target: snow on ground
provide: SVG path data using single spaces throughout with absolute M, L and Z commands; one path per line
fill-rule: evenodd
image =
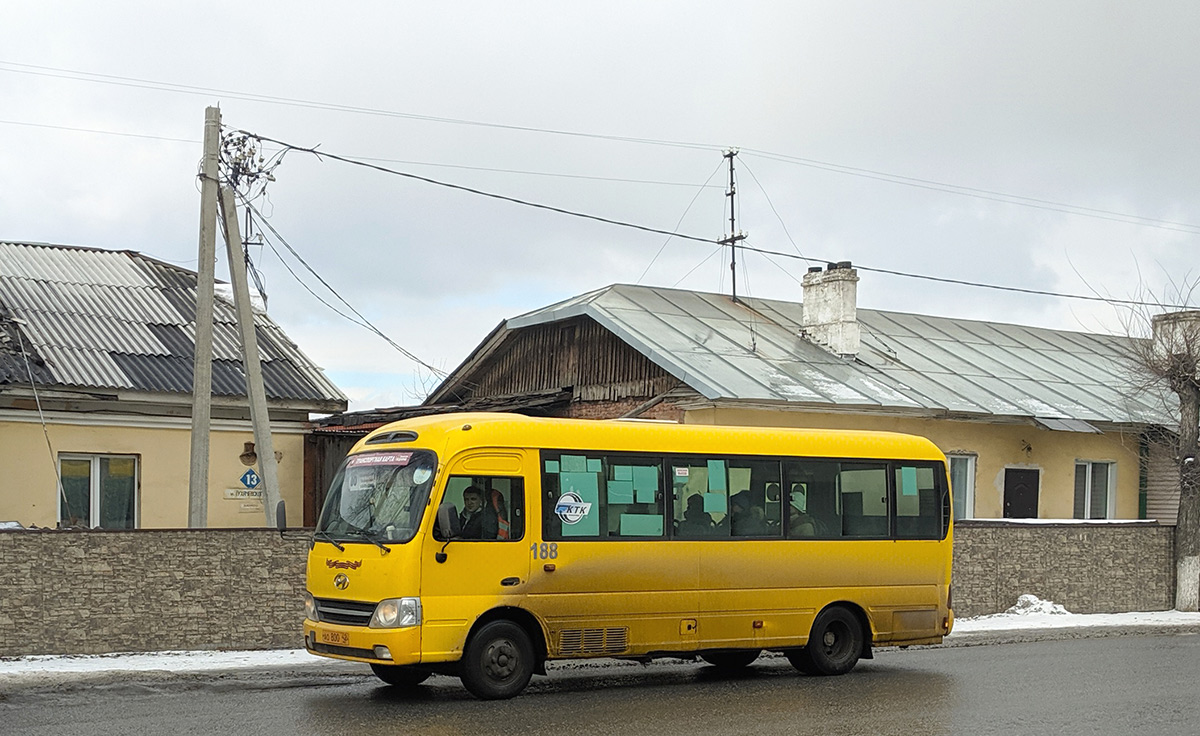
M 1016 605 L 1005 612 L 955 620 L 953 633 L 962 633 L 1022 629 L 1070 628 L 1096 627 L 1198 625 L 1200 621 L 1200 613 L 1188 613 L 1176 611 L 1137 612 L 1106 614 L 1072 614 L 1062 606 L 1027 594 L 1020 596 Z
M 174 673 L 305 665 L 331 662 L 300 649 L 258 651 L 193 651 L 98 655 L 34 656 L 14 658 L 0 658 L 0 681 L 8 677 L 54 673 L 134 672 L 161 671 Z M 1108 614 L 1072 614 L 1061 606 L 1030 595 L 1024 595 L 1006 612 L 956 620 L 951 638 L 958 634 L 994 631 L 1097 627 L 1176 626 L 1200 626 L 1200 613 L 1186 613 L 1175 611 L 1139 612 Z
M 331 660 L 310 654 L 302 649 L 292 650 L 238 651 L 181 651 L 95 655 L 58 655 L 0 658 L 0 676 L 42 673 L 80 673 L 122 671 L 138 672 L 149 671 L 188 672 L 312 664 Z

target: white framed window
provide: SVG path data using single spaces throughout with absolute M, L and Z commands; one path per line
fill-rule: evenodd
M 1074 503 L 1074 519 L 1105 519 L 1112 518 L 1114 514 L 1115 463 L 1102 461 L 1083 461 L 1077 460 L 1075 466 Z
M 954 520 L 974 518 L 975 479 L 976 463 L 977 456 L 973 454 L 948 454 L 953 500 Z
M 62 490 L 58 500 L 60 525 L 64 527 L 80 527 L 114 529 L 137 529 L 138 520 L 139 458 L 133 455 L 109 455 L 61 454 L 58 459 Z

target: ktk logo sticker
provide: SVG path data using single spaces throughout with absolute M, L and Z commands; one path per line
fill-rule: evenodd
M 555 512 L 565 524 L 576 524 L 590 513 L 591 503 L 585 501 L 577 494 L 573 492 L 568 492 L 561 495 L 555 506 Z

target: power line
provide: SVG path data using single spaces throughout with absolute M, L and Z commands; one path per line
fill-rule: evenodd
M 610 182 L 683 187 L 696 187 L 694 183 L 598 176 L 522 170 L 418 161 L 360 156 L 355 156 L 355 160 L 383 163 L 391 163 L 499 173 L 505 173 L 573 179 Z M 720 188 L 706 183 L 700 187 Z
M 318 281 L 356 316 L 358 320 L 351 319 L 317 295 L 304 283 L 285 262 L 285 267 L 298 282 L 316 298 L 341 316 L 373 332 L 407 358 L 430 371 L 436 376 L 445 378 L 447 373 L 427 363 L 397 343 L 375 326 L 315 271 L 297 252 L 277 230 L 248 199 L 239 195 L 245 207 L 256 216 L 259 220 Z M 272 245 L 272 249 L 283 263 L 282 258 Z
M 1129 224 L 1140 225 L 1191 234 L 1200 234 L 1200 225 L 1147 217 L 1097 208 L 1093 208 L 1014 194 L 941 182 L 932 180 L 837 164 L 749 148 L 743 150 L 767 159 L 896 184 L 1008 204 Z
M 0 60 L 0 71 L 195 95 L 221 95 L 234 99 L 315 109 L 478 127 L 709 151 L 721 150 L 721 145 L 574 131 L 427 115 L 390 110 L 219 89 Z M 1129 224 L 1142 225 L 1191 234 L 1200 234 L 1200 225 L 1153 218 L 1014 194 L 844 165 L 753 148 L 742 148 L 742 150 L 768 159 L 901 185 L 1068 214 L 1085 216 Z
M 721 241 L 710 238 L 699 238 L 694 235 L 688 235 L 627 222 L 556 207 L 480 190 L 418 175 L 384 167 L 327 152 L 292 144 L 246 131 L 238 130 L 237 132 L 265 142 L 281 145 L 284 149 L 305 152 L 321 158 L 326 158 L 406 178 L 421 181 L 459 191 L 512 203 L 574 217 L 606 223 L 615 226 L 633 228 L 639 231 L 669 235 L 698 243 L 716 244 L 720 252 Z M 890 269 L 874 268 L 867 265 L 856 265 L 859 270 L 928 281 L 980 288 L 988 288 L 1000 291 L 1039 295 L 1039 297 L 1054 297 L 1062 299 L 1079 299 L 1089 301 L 1104 301 L 1104 303 L 1138 306 L 1155 306 L 1167 309 L 1194 309 L 1188 306 L 1151 303 L 1127 299 L 1109 299 L 1083 294 L 1070 294 L 1011 286 L 1004 286 L 987 283 L 920 274 L 916 274 Z M 833 263 L 832 259 L 810 258 L 805 256 L 747 246 L 743 246 L 745 250 L 785 258 L 796 258 L 809 263 Z M 711 254 L 684 275 L 684 279 L 712 256 Z
M 55 472 L 58 493 L 64 508 L 67 512 L 67 519 L 72 520 L 76 518 L 71 510 L 69 500 L 62 482 L 61 470 L 50 439 L 36 380 L 33 375 L 30 360 L 25 347 L 25 342 L 22 328 L 25 324 L 24 320 L 12 319 L 14 331 L 17 338 L 26 369 L 30 387 L 32 391 L 46 443 L 51 462 Z
M 620 184 L 643 184 L 659 186 L 675 186 L 696 187 L 695 182 L 687 181 L 666 181 L 658 179 L 631 179 L 624 176 L 600 176 L 584 174 L 567 174 L 560 172 L 537 172 L 527 169 L 503 168 L 487 166 L 471 166 L 461 163 L 441 163 L 434 161 L 411 161 L 400 158 L 384 158 L 369 156 L 353 156 L 360 161 L 375 161 L 381 163 L 403 163 L 412 166 L 428 166 L 436 168 L 466 169 L 475 172 L 487 172 L 501 174 L 516 174 L 526 176 L 550 176 L 557 179 L 578 179 L 586 181 L 611 181 Z M 150 140 L 166 140 L 173 143 L 186 143 L 199 144 L 203 141 L 195 138 L 174 138 L 166 136 L 154 136 L 148 133 L 132 133 L 89 127 L 77 127 L 65 125 L 50 125 L 45 122 L 27 122 L 20 120 L 0 120 L 0 125 L 17 125 L 25 127 L 41 127 L 50 130 L 78 133 L 94 133 L 100 136 L 119 136 L 123 138 L 144 138 Z
M 692 207 L 706 188 L 710 186 L 709 183 L 713 177 L 722 168 L 723 162 L 719 162 L 712 172 L 702 185 L 699 187 L 676 224 L 674 229 L 678 229 Z M 643 271 L 636 282 L 640 284 L 650 269 L 657 260 L 667 245 L 670 241 L 672 236 L 668 236 L 663 242 L 654 256 Z
M 315 147 L 303 147 L 251 133 L 243 130 L 233 131 L 263 141 L 282 146 L 286 149 L 309 153 L 320 159 L 325 158 L 439 186 L 538 209 L 623 227 L 705 243 L 716 243 L 712 238 L 703 238 L 586 213 L 530 201 L 442 181 L 411 173 L 400 171 L 364 161 L 319 150 Z
M 908 278 L 980 288 L 1029 294 L 1033 295 L 1101 302 L 1119 305 L 1156 307 L 1182 310 L 1197 309 L 1197 306 L 1169 304 L 1145 301 L 1117 299 L 1094 295 L 1073 294 L 977 282 L 861 265 L 856 263 L 852 266 L 858 270 Z M 749 246 L 741 246 L 746 250 L 762 254 L 802 260 L 811 263 L 832 263 L 832 260 L 814 258 Z
M 790 271 L 767 254 L 762 254 L 764 258 L 782 273 L 797 284 L 802 286 L 802 279 L 798 278 Z M 748 237 L 746 242 L 751 242 Z M 755 250 L 752 247 L 751 250 Z
M 786 236 L 793 247 L 799 255 L 803 256 L 803 254 L 792 237 L 783 219 L 775 207 L 769 195 L 750 167 L 743 160 L 743 165 L 761 191 L 769 206 L 779 222 Z
M 76 132 L 155 140 L 196 144 L 203 143 L 199 140 L 169 137 L 163 136 L 86 128 L 9 120 L 0 120 L 0 124 Z
M 673 287 L 677 286 L 685 280 L 701 266 L 723 250 L 723 246 L 718 244 L 717 248 L 676 281 Z M 722 277 L 724 273 L 723 267 L 721 273 Z
M 371 160 L 392 161 L 391 159 L 355 159 L 325 152 L 312 148 L 307 148 L 260 136 L 253 136 L 260 140 L 270 142 L 291 149 L 312 154 L 320 158 L 325 157 L 351 164 L 374 169 L 382 172 L 422 181 L 453 189 L 558 213 L 640 230 L 698 242 L 713 243 L 718 242 L 710 238 L 702 238 L 681 233 L 654 228 L 541 204 L 449 183 L 366 163 Z M 1062 293 L 991 284 L 939 277 L 857 265 L 859 270 L 903 277 L 914 278 L 979 288 L 1009 291 L 1043 296 L 1105 302 L 1116 304 L 1185 309 L 1192 308 L 1185 305 L 1173 305 L 1131 300 L 1110 299 L 1105 297 Z M 893 179 L 910 179 L 914 183 L 930 181 L 862 169 L 858 169 L 793 157 L 784 156 L 754 149 L 741 149 L 769 158 L 822 168 L 840 173 L 851 173 L 856 171 L 869 178 L 893 177 L 882 180 L 902 183 Z M 6 124 L 109 135 L 188 143 L 199 143 L 198 140 L 93 129 L 5 120 L 0 120 L 0 124 Z M 637 183 L 695 186 L 691 184 L 668 182 L 580 176 L 563 174 L 487 168 L 425 162 L 399 162 L 415 165 L 443 166 L 449 168 L 460 168 L 511 173 L 553 176 L 562 176 L 568 178 L 585 178 Z M 786 234 L 799 255 L 796 255 L 747 246 L 742 246 L 747 250 L 766 255 L 774 255 L 789 258 L 797 258 L 813 263 L 828 262 L 823 259 L 808 258 L 802 255 L 766 192 L 751 169 L 746 167 L 759 186 L 773 211 L 780 220 Z M 1118 213 L 1110 213 L 1118 217 L 1124 217 L 1145 221 L 1141 223 L 1128 223 L 1132 224 L 1147 224 L 1152 226 L 1167 225 L 1176 225 L 1186 228 L 1196 228 L 1200 231 L 1200 226 Z M 407 355 L 414 361 L 440 375 L 445 375 L 443 372 L 425 363 L 396 344 L 391 343 L 399 350 Z M 938 190 L 961 195 L 965 192 L 954 191 L 955 186 L 967 192 L 983 193 L 989 190 L 980 190 L 954 185 L 943 185 L 948 188 Z M 1027 206 L 1034 206 L 1033 202 L 1043 201 L 1017 195 L 994 193 L 998 196 L 1031 201 Z M 1067 205 L 1045 201 L 1047 203 L 1067 208 L 1074 208 L 1095 213 L 1108 212 L 1087 208 L 1077 208 L 1072 205 Z M 1086 214 L 1083 212 L 1075 212 L 1068 209 L 1056 210 L 1071 214 Z M 1020 202 L 1009 202 L 1003 199 L 995 199 L 998 201 L 1013 204 L 1023 204 Z M 361 325 L 369 329 L 376 330 L 370 323 Z M 1192 231 L 1171 227 L 1164 228 L 1188 232 Z M 712 257 L 711 253 L 697 267 Z M 385 335 L 379 333 L 385 340 L 392 341 Z M 1116 219 L 1116 217 L 1105 217 L 1101 219 Z M 701 188 L 708 186 L 707 180 Z M 322 300 L 328 307 L 332 305 Z M 967 196 L 978 196 L 978 194 L 971 194 Z M 259 212 L 259 218 L 265 220 Z M 685 279 L 692 271 L 684 275 Z M 11 62 L 0 62 L 1 65 Z M 338 311 L 341 316 L 347 316 Z
M 0 60 L 0 71 L 161 91 L 199 95 L 220 95 L 229 98 L 314 109 L 478 127 L 633 143 L 702 150 L 720 150 L 719 146 L 709 144 L 583 132 L 426 115 L 376 108 L 372 108 L 221 89 L 105 74 Z

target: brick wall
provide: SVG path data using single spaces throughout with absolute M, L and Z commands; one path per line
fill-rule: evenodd
M 584 419 L 608 419 L 620 417 L 645 403 L 645 398 L 611 401 L 579 401 L 570 403 L 561 415 L 565 417 Z M 640 413 L 637 418 L 643 419 L 666 420 L 682 422 L 685 412 L 675 405 L 664 401 L 657 404 Z
M 1014 605 L 1021 594 L 1032 594 L 1059 604 L 1074 613 L 1094 613 L 1167 610 L 1174 606 L 1173 528 L 1150 523 L 1106 524 L 1049 523 L 1027 524 L 998 521 L 960 521 L 955 528 L 953 579 L 954 604 L 957 616 L 971 616 L 1002 611 Z
M 212 530 L 68 531 L 0 531 L 0 656 L 162 650 L 292 648 L 301 646 L 302 593 L 308 536 L 290 531 L 285 539 L 271 530 Z M 1151 524 L 1110 525 L 1052 524 L 1025 525 L 973 520 L 956 526 L 954 573 L 956 615 L 965 616 L 1001 611 L 1014 604 L 1020 594 L 1031 593 L 1080 613 L 1170 609 L 1173 604 L 1172 529 Z

